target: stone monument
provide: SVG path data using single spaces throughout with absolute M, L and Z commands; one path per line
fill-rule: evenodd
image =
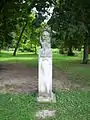
M 52 91 L 52 51 L 50 43 L 50 33 L 46 30 L 45 30 L 40 38 L 40 42 L 42 47 L 40 48 L 39 52 L 39 56 L 38 63 L 39 61 L 38 66 L 39 64 L 38 71 L 38 96 L 37 101 L 40 102 L 56 102 L 56 100 L 55 96 Z

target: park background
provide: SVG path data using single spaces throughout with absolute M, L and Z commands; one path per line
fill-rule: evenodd
M 90 0 L 68 0 L 70 1 L 62 0 L 42 0 L 44 1 L 38 0 L 11 0 L 0 0 L 0 120 L 32 120 L 36 119 L 35 116 L 36 111 L 41 109 L 45 109 L 56 110 L 56 114 L 55 118 L 50 118 L 50 120 L 89 120 L 90 116 L 90 60 L 89 62 L 90 54 L 90 6 Z M 38 87 L 38 53 L 40 46 L 39 40 L 41 35 L 45 28 L 46 27 L 51 28 L 51 44 L 53 56 L 53 91 L 56 95 L 57 102 L 54 104 L 40 104 L 36 102 Z M 46 22 L 48 18 L 50 16 L 49 22 Z M 51 11 L 52 7 L 54 9 Z

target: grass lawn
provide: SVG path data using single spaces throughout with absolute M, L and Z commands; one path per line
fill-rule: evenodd
M 82 86 L 90 87 L 90 62 L 87 63 L 89 64 L 82 64 L 82 55 L 80 54 L 76 56 L 72 57 L 64 56 L 60 56 L 59 54 L 55 54 L 53 58 L 53 62 L 54 66 L 60 69 L 61 70 L 65 71 L 69 80 L 74 83 L 80 84 Z
M 59 92 L 59 90 L 56 94 L 57 99 L 57 103 L 55 104 L 38 104 L 36 101 L 36 95 L 32 94 L 1 94 L 0 97 L 0 120 L 38 120 L 35 117 L 36 110 L 37 111 L 43 109 L 47 109 L 51 110 L 54 109 L 56 110 L 56 114 L 55 118 L 47 119 L 45 120 L 89 120 L 90 118 L 90 100 L 90 96 L 89 92 L 72 91 L 68 92 Z
M 56 111 L 56 117 L 48 120 L 88 120 L 90 119 L 90 92 L 87 90 L 81 91 L 77 90 L 74 90 L 70 91 L 56 91 L 56 96 L 57 100 L 56 104 L 40 104 L 36 102 L 36 98 L 37 94 L 36 93 L 30 94 L 0 94 L 0 120 L 37 120 L 35 117 L 35 115 L 36 111 L 47 108 L 53 110 L 51 109 L 55 109 Z M 89 74 L 90 68 L 90 64 L 86 65 L 80 64 L 81 60 L 81 55 L 80 55 L 73 57 L 62 56 L 58 54 L 54 54 L 53 57 L 53 65 L 66 73 L 68 78 L 71 82 L 80 84 L 83 86 L 89 87 L 90 85 L 90 72 Z M 21 63 L 25 64 L 29 67 L 37 67 L 37 55 L 35 55 L 27 53 L 17 53 L 19 54 L 15 57 L 12 56 L 12 54 L 4 51 L 1 55 L 0 53 L 0 62 L 17 63 Z M 45 119 L 47 120 L 49 119 Z

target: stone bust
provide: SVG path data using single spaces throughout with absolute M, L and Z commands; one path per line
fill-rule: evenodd
M 51 56 L 52 53 L 51 52 L 50 37 L 50 33 L 48 31 L 44 31 L 41 37 L 40 36 L 40 40 L 41 46 L 42 46 L 40 55 L 43 56 Z
M 49 48 L 51 47 L 50 44 L 50 33 L 48 31 L 44 31 L 41 37 L 40 38 L 40 42 L 42 46 L 42 48 L 47 48 L 45 47 Z

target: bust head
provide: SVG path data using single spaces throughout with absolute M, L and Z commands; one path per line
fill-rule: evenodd
M 40 38 L 40 42 L 42 46 L 42 48 L 51 48 L 50 41 L 50 30 L 49 29 L 45 29 L 42 34 Z
M 42 40 L 46 40 L 48 43 L 50 40 L 50 35 L 48 31 L 44 31 L 42 35 Z

